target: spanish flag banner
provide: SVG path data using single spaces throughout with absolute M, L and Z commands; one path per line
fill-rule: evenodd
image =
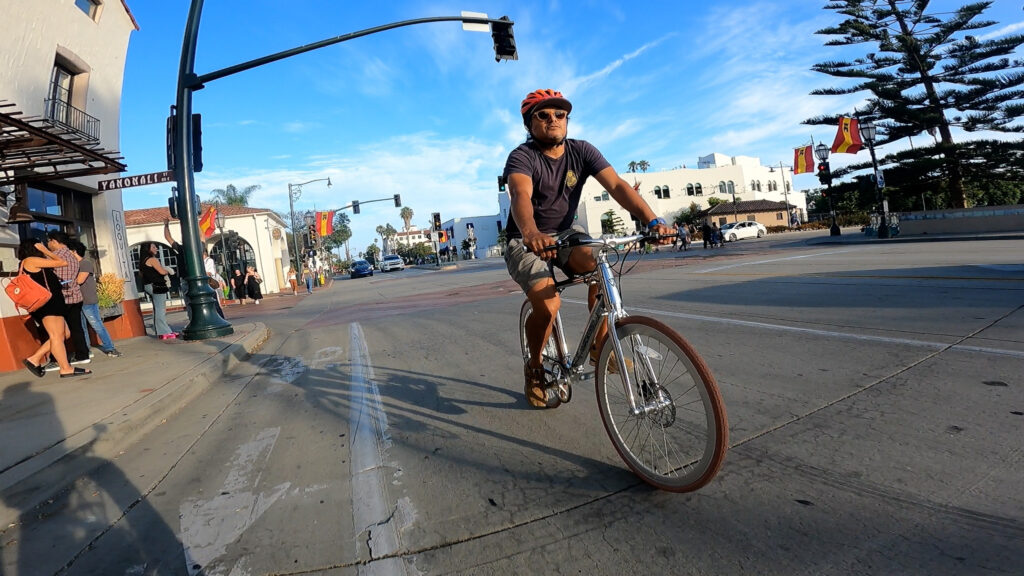
M 845 153 L 856 154 L 863 146 L 859 131 L 859 125 L 857 119 L 843 116 L 840 120 L 838 131 L 831 149 L 832 153 Z
M 205 211 L 199 221 L 199 227 L 202 239 L 208 239 L 213 235 L 215 227 L 217 211 L 215 206 L 211 205 Z
M 316 212 L 316 226 L 317 234 L 322 237 L 326 237 L 333 233 L 333 223 L 335 211 L 326 211 L 324 212 Z
M 794 174 L 811 173 L 814 171 L 815 167 L 813 156 L 812 145 L 807 145 L 795 149 L 793 166 L 794 168 Z

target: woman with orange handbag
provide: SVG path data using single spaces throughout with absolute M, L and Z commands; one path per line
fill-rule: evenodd
M 64 341 L 72 335 L 64 319 L 65 303 L 60 280 L 52 269 L 68 265 L 65 261 L 49 250 L 46 245 L 33 239 L 24 239 L 19 246 L 18 255 L 25 272 L 37 283 L 48 288 L 51 292 L 51 297 L 44 305 L 29 314 L 48 337 L 36 351 L 23 361 L 26 368 L 38 377 L 45 376 L 44 366 L 51 355 L 58 364 L 61 378 L 66 378 L 92 374 L 90 370 L 70 366 Z

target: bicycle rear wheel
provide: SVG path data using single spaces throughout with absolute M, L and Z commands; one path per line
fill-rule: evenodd
M 613 355 L 614 348 L 609 337 L 602 343 L 595 379 L 599 407 L 604 426 L 616 450 L 631 470 L 648 483 L 660 489 L 675 492 L 693 491 L 706 485 L 717 473 L 723 461 L 728 441 L 727 415 L 717 385 L 707 366 L 690 344 L 671 328 L 656 320 L 644 317 L 628 317 L 616 323 L 616 330 L 631 388 L 638 408 L 635 413 L 631 408 L 626 382 Z

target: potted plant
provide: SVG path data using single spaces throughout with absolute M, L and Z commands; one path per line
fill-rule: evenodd
M 113 318 L 123 315 L 124 286 L 125 280 L 116 274 L 112 273 L 105 273 L 99 276 L 97 283 L 97 289 L 98 305 L 100 312 L 102 318 Z

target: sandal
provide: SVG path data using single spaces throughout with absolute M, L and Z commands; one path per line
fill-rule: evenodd
M 75 367 L 73 372 L 65 374 L 60 374 L 60 378 L 68 378 L 86 375 L 91 375 L 92 371 L 85 369 Z
M 42 379 L 45 375 L 45 370 L 43 366 L 36 365 L 32 363 L 27 359 L 23 359 L 23 363 L 27 369 L 38 377 Z
M 545 372 L 543 368 L 532 368 L 528 365 L 524 365 L 525 383 L 524 393 L 529 404 L 534 407 L 541 408 L 555 408 L 561 404 L 554 386 L 549 385 L 545 377 Z

